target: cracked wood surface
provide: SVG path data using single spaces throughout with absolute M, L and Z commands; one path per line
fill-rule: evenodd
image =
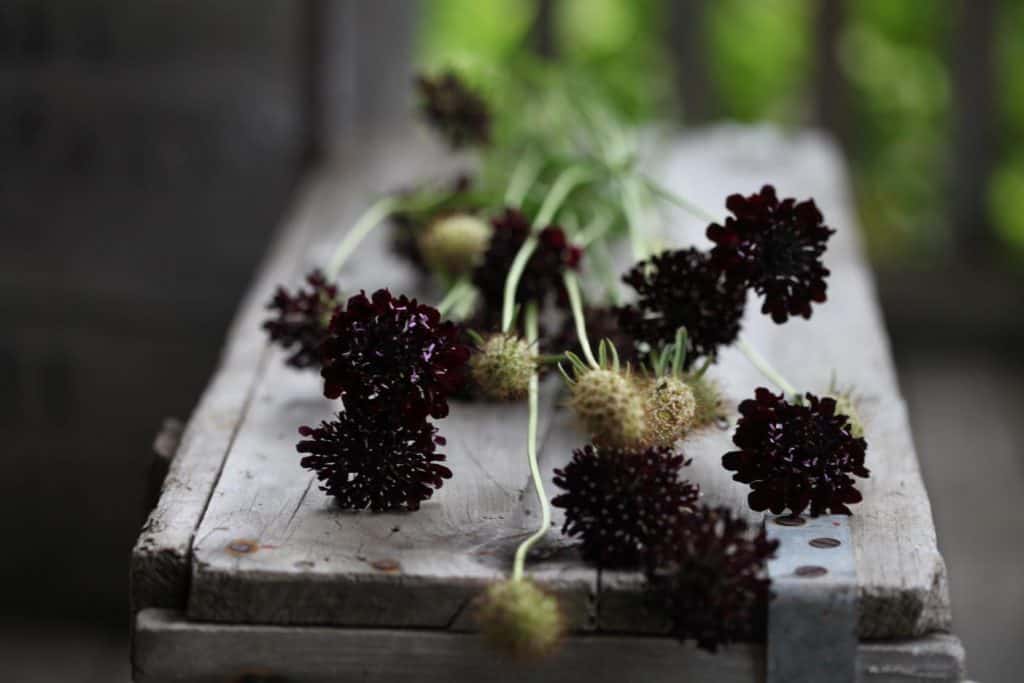
M 466 608 L 481 588 L 507 571 L 515 544 L 538 518 L 525 461 L 525 411 L 522 405 L 457 404 L 439 425 L 455 477 L 413 514 L 342 513 L 333 509 L 308 472 L 298 467 L 296 427 L 328 417 L 332 405 L 320 397 L 318 376 L 287 370 L 278 351 L 267 352 L 259 328 L 260 308 L 277 280 L 296 285 L 303 271 L 325 260 L 331 243 L 373 195 L 411 181 L 430 164 L 415 146 L 394 144 L 365 156 L 361 173 L 325 171 L 315 179 L 252 292 L 229 343 L 226 359 L 239 358 L 237 375 L 221 370 L 189 425 L 175 470 L 198 468 L 204 473 L 187 498 L 172 479 L 135 553 L 136 604 L 164 605 L 160 598 L 140 600 L 138 587 L 151 567 L 138 560 L 171 548 L 175 576 L 189 568 L 188 618 L 222 622 L 470 629 L 473 625 Z M 727 193 L 750 193 L 769 181 L 784 195 L 815 198 L 836 233 L 828 249 L 829 303 L 816 307 L 813 318 L 776 326 L 750 302 L 743 334 L 800 388 L 824 393 L 833 378 L 855 388 L 866 425 L 872 478 L 860 484 L 866 500 L 856 508 L 852 525 L 860 587 L 860 636 L 873 639 L 916 636 L 949 628 L 949 611 L 943 562 L 937 551 L 932 522 L 869 273 L 861 255 L 842 160 L 828 143 L 811 133 L 787 137 L 773 130 L 721 127 L 663 145 L 654 172 L 659 181 L 720 216 Z M 563 598 L 572 627 L 644 634 L 663 628 L 642 606 L 635 574 L 605 572 L 599 581 L 555 530 L 530 560 L 529 571 Z M 706 501 L 745 510 L 746 487 L 732 482 L 719 457 L 730 448 L 729 433 L 712 429 L 686 441 L 684 451 L 695 460 L 689 475 L 701 484 Z M 385 230 L 371 236 L 341 277 L 345 292 L 382 286 L 423 295 L 411 274 L 387 255 Z M 583 440 L 558 399 L 558 380 L 552 376 L 544 384 L 541 461 L 550 494 L 552 473 Z M 728 350 L 711 371 L 734 404 L 765 382 L 737 351 Z M 186 461 L 188 439 L 211 438 L 211 396 L 231 395 L 234 407 L 204 455 Z M 707 244 L 700 221 L 668 211 L 666 244 Z M 170 520 L 178 523 L 172 545 L 160 530 Z M 159 594 L 159 581 L 143 594 Z

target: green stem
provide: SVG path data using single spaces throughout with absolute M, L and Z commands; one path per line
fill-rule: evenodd
M 526 239 L 515 256 L 506 278 L 503 295 L 502 332 L 507 333 L 511 328 L 514 315 L 516 291 L 523 272 L 538 243 L 536 233 L 542 227 L 548 224 L 569 194 L 578 186 L 592 179 L 593 171 L 583 167 L 575 166 L 567 169 L 559 175 L 544 201 L 533 223 L 533 234 Z
M 612 305 L 617 306 L 621 304 L 621 294 L 618 283 L 618 277 L 614 270 L 610 253 L 607 244 L 607 237 L 597 240 L 589 246 L 587 253 L 591 263 L 598 277 L 604 284 L 608 299 Z
M 344 264 L 365 237 L 397 208 L 399 204 L 397 198 L 388 196 L 379 200 L 368 208 L 360 217 L 355 224 L 338 245 L 329 262 L 326 272 L 328 281 L 336 280 Z
M 519 208 L 537 178 L 542 167 L 542 159 L 537 155 L 531 152 L 523 155 L 514 169 L 505 195 L 504 202 L 507 206 Z
M 767 378 L 783 390 L 783 392 L 791 397 L 799 397 L 799 393 L 796 388 L 783 377 L 778 371 L 773 368 L 763 356 L 759 353 L 743 338 L 739 338 L 737 342 L 737 346 L 753 365 Z
M 692 215 L 702 220 L 709 222 L 717 222 L 719 219 L 708 212 L 657 183 L 653 180 L 645 177 L 644 182 L 654 194 L 686 211 Z
M 460 303 L 465 296 L 472 291 L 472 285 L 467 277 L 462 277 L 453 284 L 441 301 L 436 307 L 442 316 L 446 316 L 451 311 Z
M 645 260 L 648 255 L 648 245 L 641 229 L 642 209 L 640 205 L 638 189 L 633 179 L 624 179 L 622 188 L 623 208 L 626 217 L 627 227 L 634 260 L 639 261 Z
M 586 360 L 595 370 L 601 367 L 593 355 L 588 336 L 578 280 L 572 271 L 566 270 L 563 275 L 564 283 L 568 294 L 570 306 L 575 324 L 577 337 Z
M 519 545 L 514 556 L 512 579 L 516 581 L 523 579 L 525 561 L 529 551 L 547 532 L 551 524 L 551 509 L 544 488 L 537 455 L 538 410 L 539 398 L 539 377 L 535 371 L 531 376 L 528 391 L 528 407 L 529 411 L 527 452 L 531 476 L 541 510 L 541 520 L 536 531 Z M 538 314 L 536 301 L 526 304 L 525 317 L 526 336 L 528 343 L 533 344 L 538 340 Z

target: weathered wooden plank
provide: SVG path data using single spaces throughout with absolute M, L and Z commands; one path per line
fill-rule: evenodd
M 262 680 L 316 681 L 357 680 L 367 683 L 382 683 L 412 678 L 423 683 L 483 680 L 499 683 L 528 680 L 540 683 L 611 682 L 676 683 L 683 681 L 713 681 L 717 683 L 756 683 L 764 681 L 764 646 L 749 644 L 731 646 L 713 655 L 670 639 L 606 635 L 579 636 L 568 639 L 556 655 L 538 663 L 519 663 L 496 658 L 477 635 L 435 630 L 411 629 L 371 629 L 194 623 L 172 610 L 148 609 L 139 613 L 136 624 L 133 669 L 137 683 L 156 683 L 240 680 L 247 675 Z M 957 683 L 963 680 L 963 651 L 957 638 L 938 634 L 921 640 L 861 644 L 858 657 L 859 679 L 865 683 Z
M 382 158 L 395 157 L 402 142 L 368 139 L 350 149 L 353 159 L 364 159 L 361 164 L 350 166 L 351 172 L 312 172 L 297 193 L 294 209 L 282 225 L 229 330 L 220 364 L 191 416 L 156 505 L 145 524 L 132 552 L 130 574 L 133 611 L 149 606 L 184 608 L 188 593 L 192 540 L 259 377 L 266 368 L 268 347 L 259 327 L 265 315 L 264 307 L 279 283 L 299 284 L 304 270 L 314 265 L 308 247 L 315 237 L 331 230 L 343 230 L 353 211 L 373 193 L 394 189 L 394 182 L 409 182 L 417 171 L 422 171 L 425 158 L 437 158 L 421 143 L 419 157 L 406 156 L 407 165 L 400 169 L 382 167 Z M 367 154 L 369 150 L 391 150 L 379 156 Z M 349 197 L 346 215 L 336 213 L 347 205 L 342 197 Z
M 506 569 L 513 544 L 536 517 L 526 477 L 520 407 L 503 413 L 487 405 L 456 406 L 450 419 L 440 422 L 457 475 L 421 512 L 410 515 L 354 515 L 333 511 L 293 455 L 294 427 L 327 416 L 330 406 L 320 399 L 315 377 L 290 374 L 275 357 L 246 414 L 195 544 L 194 581 L 187 611 L 195 618 L 234 621 L 469 628 L 465 607 L 470 596 Z M 674 144 L 658 174 L 662 181 L 712 210 L 732 191 L 750 192 L 770 180 L 785 194 L 815 197 L 838 232 L 826 260 L 833 271 L 829 304 L 817 308 L 813 319 L 776 326 L 751 307 L 744 334 L 799 385 L 820 393 L 827 389 L 834 368 L 841 383 L 853 383 L 862 397 L 874 477 L 863 485 L 867 502 L 857 508 L 853 524 L 861 586 L 861 637 L 881 638 L 917 635 L 948 627 L 949 618 L 943 566 L 936 549 L 929 507 L 916 463 L 868 273 L 862 262 L 841 162 L 833 149 L 815 136 L 784 137 L 770 130 L 723 128 Z M 590 628 L 594 573 L 578 563 L 555 535 L 540 549 L 537 574 L 567 599 L 574 627 Z M 687 441 L 685 449 L 694 459 L 691 476 L 702 484 L 707 500 L 745 509 L 745 491 L 720 466 L 720 455 L 730 449 L 729 433 L 711 430 Z M 604 574 L 599 602 L 601 629 L 640 633 L 662 628 L 638 600 L 636 574 Z M 346 286 L 412 286 L 407 273 L 387 259 L 380 235 L 373 237 L 343 279 Z M 714 371 L 732 401 L 742 400 L 764 381 L 736 351 L 727 351 Z M 557 414 L 541 458 L 546 473 L 563 464 L 584 438 L 570 429 L 566 416 Z M 671 242 L 702 241 L 700 223 L 674 214 Z M 407 147 L 390 168 L 392 173 L 409 170 L 410 151 Z M 354 209 L 338 198 L 330 215 L 350 215 Z M 307 254 L 309 265 L 326 254 L 326 240 Z

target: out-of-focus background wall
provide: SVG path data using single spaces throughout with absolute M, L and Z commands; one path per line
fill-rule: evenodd
M 458 67 L 479 77 L 517 65 L 529 52 L 598 78 L 621 113 L 637 121 L 666 117 L 691 126 L 722 120 L 822 127 L 834 135 L 846 153 L 946 558 L 950 569 L 956 628 L 966 643 L 972 675 L 980 681 L 1013 681 L 1024 665 L 1024 583 L 1020 579 L 1024 522 L 1017 503 L 1024 495 L 1024 364 L 1018 351 L 1024 338 L 1024 1 L 1012 0 L 391 0 L 220 0 L 216 2 L 11 0 L 0 5 L 0 527 L 5 547 L 0 567 L 0 671 L 6 681 L 127 681 L 127 558 L 146 504 L 152 438 L 165 416 L 187 417 L 216 361 L 224 329 L 305 167 L 316 151 L 330 146 L 344 164 L 344 134 L 368 121 L 408 122 L 410 64 Z

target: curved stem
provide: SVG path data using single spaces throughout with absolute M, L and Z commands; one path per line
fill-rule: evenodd
M 784 393 L 792 397 L 798 397 L 799 393 L 796 388 L 783 377 L 778 371 L 773 368 L 763 356 L 759 353 L 743 338 L 739 338 L 737 342 L 737 346 L 748 359 L 763 375 L 782 389 Z
M 472 289 L 472 286 L 468 278 L 464 276 L 456 281 L 449 289 L 446 294 L 436 307 L 442 316 L 446 316 L 449 312 L 453 310 Z
M 518 285 L 529 259 L 538 246 L 536 232 L 553 218 L 558 209 L 571 192 L 578 186 L 590 180 L 593 176 L 593 170 L 578 166 L 573 166 L 562 172 L 556 180 L 545 199 L 533 223 L 533 234 L 526 239 L 515 256 L 506 278 L 503 296 L 502 323 L 501 331 L 506 333 L 511 329 L 515 308 L 515 296 Z
M 528 392 L 528 402 L 529 412 L 527 452 L 531 476 L 541 510 L 541 519 L 537 530 L 520 544 L 514 554 L 512 580 L 522 580 L 526 558 L 530 549 L 547 533 L 551 523 L 551 508 L 544 489 L 537 456 L 537 444 L 539 389 L 538 373 L 534 372 L 531 377 Z M 538 314 L 536 301 L 526 304 L 525 323 L 527 341 L 531 344 L 536 343 L 538 338 Z
M 539 156 L 529 151 L 519 161 L 513 171 L 503 202 L 510 207 L 519 208 L 537 178 L 542 167 L 542 161 Z
M 343 265 L 370 231 L 378 225 L 392 213 L 399 203 L 397 198 L 388 196 L 381 199 L 372 205 L 364 212 L 338 245 L 328 264 L 326 271 L 327 279 L 331 281 L 336 280 Z
M 601 367 L 593 355 L 588 336 L 578 281 L 574 273 L 567 269 L 563 275 L 564 284 L 566 288 L 572 313 L 574 319 L 577 337 L 586 360 L 595 370 Z

